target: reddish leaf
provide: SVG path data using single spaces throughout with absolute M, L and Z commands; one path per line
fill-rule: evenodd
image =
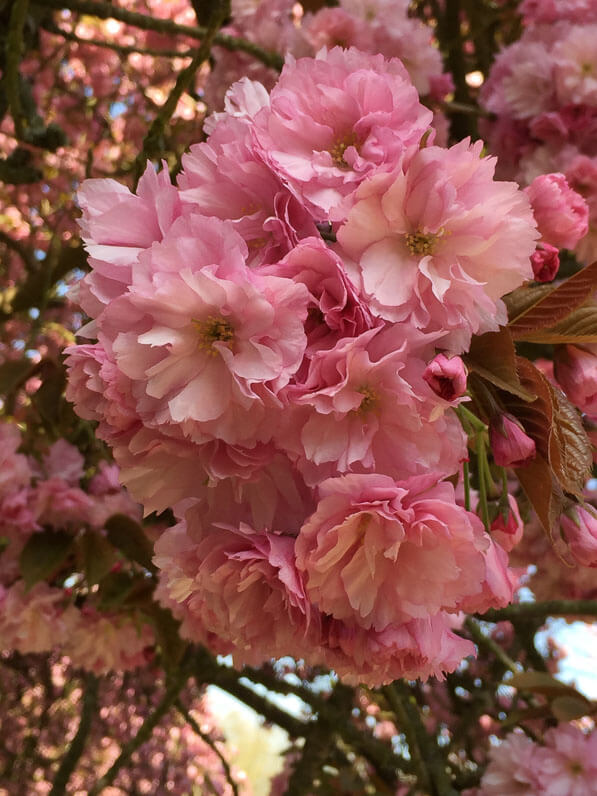
M 592 461 L 592 446 L 583 427 L 579 413 L 563 393 L 549 384 L 552 399 L 553 421 L 549 452 L 549 461 L 554 474 L 565 491 L 580 496 L 587 481 L 591 477 Z
M 555 325 L 519 336 L 518 339 L 530 342 L 546 344 L 569 344 L 597 343 L 597 304 L 592 301 L 576 309 L 565 318 Z
M 563 505 L 563 493 L 553 474 L 548 462 L 539 453 L 534 461 L 516 470 L 516 475 L 540 521 L 551 540 Z
M 597 261 L 581 270 L 549 291 L 545 291 L 545 285 L 532 288 L 524 288 L 514 292 L 506 300 L 510 317 L 509 327 L 514 339 L 524 339 L 528 334 L 538 330 L 552 327 L 567 317 L 575 310 L 586 302 L 587 298 L 597 287 Z M 532 298 L 533 291 L 538 298 L 535 302 Z
M 503 327 L 497 332 L 491 332 L 473 338 L 469 352 L 465 359 L 467 366 L 481 378 L 499 388 L 515 395 L 525 401 L 533 401 L 535 396 L 522 387 L 516 365 L 516 352 L 509 328 Z

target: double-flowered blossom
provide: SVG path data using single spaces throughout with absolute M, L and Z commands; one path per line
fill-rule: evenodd
M 478 517 L 461 506 L 447 477 L 457 477 L 467 456 L 466 436 L 453 409 L 465 398 L 467 372 L 462 359 L 473 334 L 493 330 L 506 318 L 502 295 L 533 276 L 530 259 L 538 237 L 529 200 L 514 184 L 493 181 L 494 162 L 467 141 L 448 149 L 433 144 L 432 114 L 422 103 L 402 62 L 335 46 L 311 58 L 289 58 L 272 93 L 246 78 L 230 89 L 223 112 L 206 121 L 207 139 L 184 156 L 177 186 L 148 169 L 135 196 L 112 182 L 92 182 L 82 188 L 83 230 L 93 269 L 78 289 L 83 307 L 92 319 L 82 332 L 93 340 L 68 349 L 69 396 L 81 416 L 98 422 L 98 434 L 112 446 L 123 482 L 149 513 L 172 507 L 179 522 L 157 540 L 155 561 L 160 571 L 159 598 L 182 622 L 181 633 L 245 664 L 289 654 L 315 665 L 326 664 L 348 679 L 373 684 L 452 671 L 474 647 L 454 633 L 460 611 L 478 611 L 510 602 L 516 584 L 503 549 L 487 533 Z M 365 15 L 357 2 L 346 14 Z
M 476 792 L 477 796 L 517 796 L 521 794 L 528 796 L 589 796 L 594 793 L 597 774 L 596 752 L 597 748 L 597 732 L 586 733 L 573 724 L 561 724 L 545 732 L 542 746 L 521 733 L 512 733 L 499 745 L 492 749 L 490 763 L 481 780 L 481 786 Z

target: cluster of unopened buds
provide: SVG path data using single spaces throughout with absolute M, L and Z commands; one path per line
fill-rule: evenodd
M 272 93 L 244 78 L 227 93 L 226 110 L 207 119 L 208 139 L 185 154 L 176 185 L 149 166 L 135 194 L 112 180 L 88 180 L 80 189 L 81 226 L 92 269 L 80 285 L 78 300 L 92 320 L 82 333 L 95 341 L 68 349 L 69 397 L 82 417 L 98 422 L 98 434 L 111 445 L 124 482 L 149 513 L 172 507 L 179 521 L 157 541 L 155 562 L 161 571 L 160 597 L 182 621 L 182 633 L 243 664 L 286 655 L 329 666 L 348 679 L 373 684 L 452 671 L 474 646 L 453 632 L 461 611 L 482 611 L 511 602 L 516 583 L 499 535 L 492 539 L 478 516 L 464 507 L 456 482 L 467 454 L 467 438 L 455 410 L 465 398 L 466 370 L 461 359 L 475 335 L 496 330 L 508 320 L 502 296 L 534 277 L 531 261 L 539 235 L 529 199 L 514 183 L 494 181 L 494 159 L 482 156 L 482 144 L 465 141 L 448 148 L 435 145 L 432 120 L 401 62 L 336 47 L 313 58 L 289 59 Z M 518 438 L 503 452 L 505 466 L 533 454 Z

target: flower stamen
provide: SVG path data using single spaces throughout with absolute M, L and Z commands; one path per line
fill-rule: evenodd
M 204 350 L 211 356 L 215 356 L 218 352 L 213 345 L 216 342 L 220 342 L 230 348 L 234 340 L 235 335 L 233 326 L 228 320 L 220 316 L 210 316 L 206 320 L 202 321 L 194 319 L 192 322 L 198 332 L 199 338 L 199 347 Z

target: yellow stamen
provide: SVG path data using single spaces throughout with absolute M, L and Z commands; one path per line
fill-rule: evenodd
M 428 233 L 419 231 L 412 233 L 405 234 L 405 243 L 411 254 L 418 256 L 428 256 L 434 253 L 437 242 L 440 238 L 440 234 Z
M 350 168 L 349 164 L 344 159 L 344 154 L 347 148 L 351 146 L 357 147 L 357 140 L 354 132 L 350 132 L 336 140 L 329 151 L 333 162 L 338 168 Z
M 379 404 L 379 394 L 374 389 L 367 385 L 363 385 L 356 390 L 364 396 L 357 410 L 357 413 L 364 415 L 377 408 Z
M 214 356 L 219 352 L 212 346 L 216 342 L 222 342 L 230 348 L 234 340 L 234 328 L 228 320 L 220 316 L 210 316 L 205 321 L 195 320 L 192 321 L 199 335 L 199 347 L 204 350 L 209 356 Z

